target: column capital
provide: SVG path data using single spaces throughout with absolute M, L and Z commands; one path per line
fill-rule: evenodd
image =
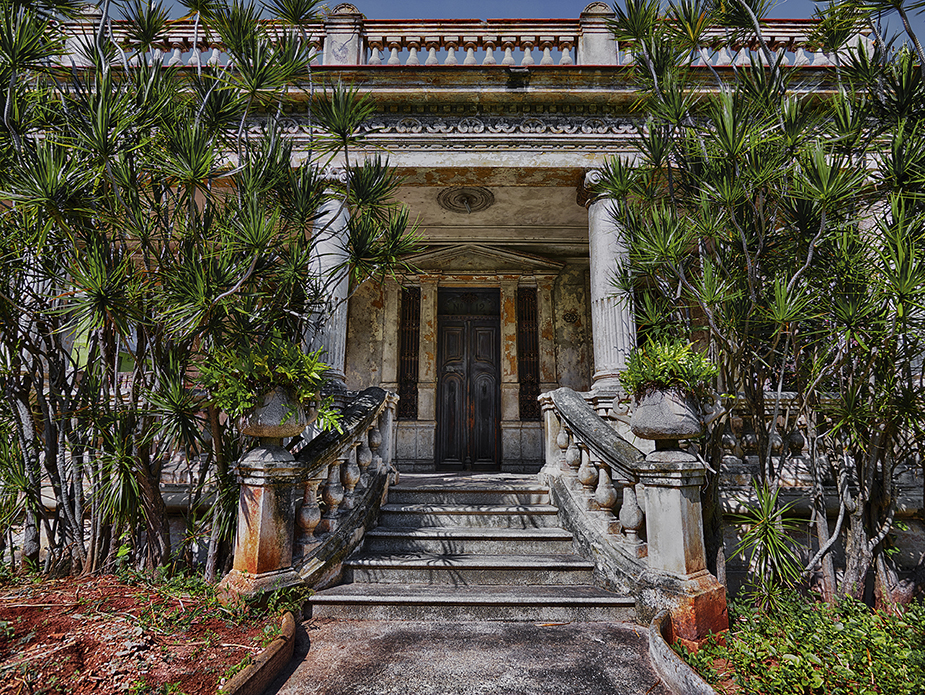
M 576 203 L 583 207 L 588 208 L 600 198 L 595 197 L 594 190 L 595 186 L 603 180 L 603 175 L 600 169 L 588 169 L 584 174 L 577 190 Z

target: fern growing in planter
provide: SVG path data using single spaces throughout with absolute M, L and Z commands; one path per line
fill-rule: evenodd
M 284 339 L 279 331 L 273 331 L 267 338 L 260 342 L 236 346 L 225 346 L 214 349 L 200 366 L 201 378 L 215 405 L 231 417 L 238 418 L 259 405 L 264 394 L 276 387 L 282 387 L 296 403 L 303 407 L 318 408 L 318 425 L 324 429 L 337 426 L 337 414 L 328 401 L 319 402 L 319 394 L 329 368 L 321 359 L 319 351 L 304 353 L 298 343 Z
M 702 401 L 708 399 L 712 391 L 712 383 L 717 374 L 717 366 L 707 359 L 688 342 L 677 339 L 663 339 L 661 340 L 650 340 L 644 345 L 635 349 L 631 354 L 626 369 L 620 376 L 621 382 L 626 391 L 638 399 L 654 391 L 673 389 Z

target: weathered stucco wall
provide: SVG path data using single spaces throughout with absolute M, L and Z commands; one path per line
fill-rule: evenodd
M 379 386 L 382 380 L 383 342 L 385 323 L 385 286 L 372 282 L 368 282 L 361 286 L 349 301 L 347 342 L 345 368 L 347 389 L 360 390 L 373 386 Z
M 558 385 L 568 387 L 580 392 L 590 390 L 592 366 L 591 356 L 592 344 L 592 337 L 586 277 L 589 269 L 586 264 L 576 263 L 568 263 L 557 277 L 554 290 L 555 332 L 556 358 Z

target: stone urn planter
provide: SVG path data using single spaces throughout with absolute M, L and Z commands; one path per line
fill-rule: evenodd
M 286 388 L 278 386 L 264 394 L 260 405 L 243 414 L 238 420 L 238 430 L 245 435 L 261 438 L 278 439 L 296 436 L 317 418 L 317 408 L 310 408 L 306 412 Z
M 658 441 L 663 440 L 679 440 L 696 438 L 702 435 L 705 427 L 699 402 L 692 396 L 676 388 L 650 390 L 636 399 L 631 424 L 632 433 L 641 438 Z

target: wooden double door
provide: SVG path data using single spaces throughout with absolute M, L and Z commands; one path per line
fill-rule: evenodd
M 438 374 L 436 410 L 437 420 L 435 455 L 438 470 L 474 470 L 491 471 L 500 469 L 500 291 L 496 289 L 442 289 L 438 290 Z

